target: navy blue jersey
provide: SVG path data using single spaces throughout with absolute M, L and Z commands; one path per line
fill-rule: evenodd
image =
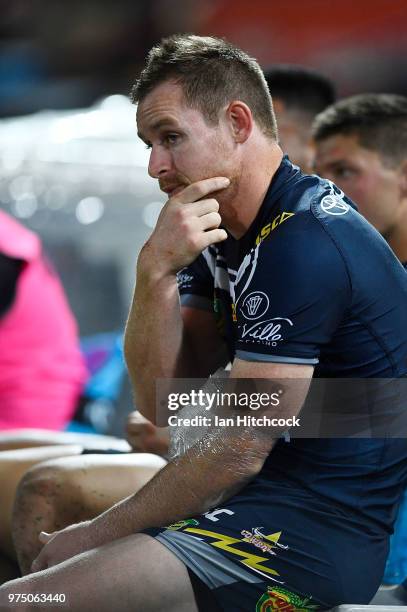
M 384 239 L 358 212 L 350 200 L 329 181 L 303 174 L 285 158 L 274 177 L 258 215 L 245 235 L 236 241 L 230 235 L 226 241 L 205 250 L 194 263 L 179 274 L 179 286 L 182 304 L 213 308 L 231 353 L 244 360 L 312 364 L 316 366 L 316 375 L 327 377 L 397 377 L 407 373 L 407 280 L 405 272 Z
M 226 241 L 206 249 L 193 264 L 181 271 L 178 277 L 182 304 L 213 310 L 231 354 L 243 360 L 315 365 L 314 376 L 330 378 L 399 378 L 407 374 L 407 274 L 382 236 L 360 215 L 352 202 L 330 181 L 304 174 L 285 157 L 274 177 L 257 216 L 244 236 L 237 241 L 230 235 Z M 299 495 L 307 504 L 317 496 L 320 504 L 326 501 L 331 509 L 337 504 L 370 519 L 381 528 L 390 529 L 394 518 L 394 509 L 407 477 L 407 440 L 360 439 L 336 440 L 297 439 L 287 443 L 281 441 L 276 444 L 262 471 L 275 483 L 278 494 Z

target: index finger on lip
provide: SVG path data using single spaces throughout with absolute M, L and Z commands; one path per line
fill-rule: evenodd
M 187 186 L 185 189 L 176 196 L 177 201 L 184 203 L 189 203 L 194 202 L 213 192 L 226 188 L 230 184 L 230 180 L 226 177 L 212 177 L 197 182 Z

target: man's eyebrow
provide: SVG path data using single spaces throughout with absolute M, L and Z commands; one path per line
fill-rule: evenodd
M 344 163 L 342 159 L 337 160 L 337 159 L 332 160 L 328 159 L 327 161 L 323 160 L 322 163 L 323 168 L 328 168 L 334 171 L 337 166 L 341 166 Z M 312 166 L 314 170 L 321 166 L 321 161 L 318 157 L 319 156 L 316 156 L 313 161 L 313 165 Z
M 158 119 L 155 123 L 154 121 L 150 126 L 149 124 L 149 130 L 154 131 L 156 131 L 164 127 L 168 127 L 175 128 L 177 124 L 176 123 L 173 118 L 167 117 L 165 118 Z M 140 131 L 138 131 L 138 136 L 144 141 L 146 140 L 145 139 Z
M 338 157 L 331 160 L 331 163 L 336 164 L 342 163 L 346 162 L 346 158 Z
M 343 165 L 348 163 L 349 162 L 345 159 L 341 158 L 340 159 L 336 159 L 324 161 L 324 166 L 328 166 L 332 168 Z

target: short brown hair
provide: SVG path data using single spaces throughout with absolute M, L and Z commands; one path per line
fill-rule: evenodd
M 254 119 L 264 134 L 277 141 L 277 127 L 271 99 L 263 73 L 256 60 L 250 57 L 244 52 L 223 39 L 185 34 L 187 35 L 174 35 L 164 39 L 149 52 L 146 65 L 132 89 L 131 98 L 133 102 L 140 102 L 158 85 L 167 80 L 174 80 L 182 86 L 184 97 L 188 106 L 199 109 L 208 124 L 214 125 L 218 124 L 220 108 L 233 100 L 240 100 L 246 103 L 252 111 Z
M 273 100 L 278 99 L 282 101 L 287 109 L 297 111 L 307 115 L 312 119 L 327 107 L 335 102 L 336 94 L 334 85 L 329 78 L 313 69 L 304 66 L 285 64 L 275 64 L 264 70 L 264 75 Z
M 316 142 L 321 141 L 331 136 L 340 134 L 357 136 L 360 144 L 367 149 L 375 151 L 391 164 L 397 164 L 407 157 L 407 97 L 393 94 L 380 94 L 371 93 L 357 95 L 344 99 L 329 107 L 317 116 L 313 125 L 313 135 Z

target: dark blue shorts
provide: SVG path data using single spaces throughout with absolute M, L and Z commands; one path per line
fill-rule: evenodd
M 307 610 L 326 610 L 343 603 L 368 604 L 380 585 L 388 549 L 388 537 L 361 522 L 359 518 L 327 503 L 316 499 L 306 492 L 279 489 L 264 479 L 258 478 L 240 493 L 220 507 L 161 529 L 148 529 L 143 532 L 154 537 L 174 553 L 188 567 L 199 610 L 218 610 L 228 612 L 268 612 L 272 610 L 296 611 Z

